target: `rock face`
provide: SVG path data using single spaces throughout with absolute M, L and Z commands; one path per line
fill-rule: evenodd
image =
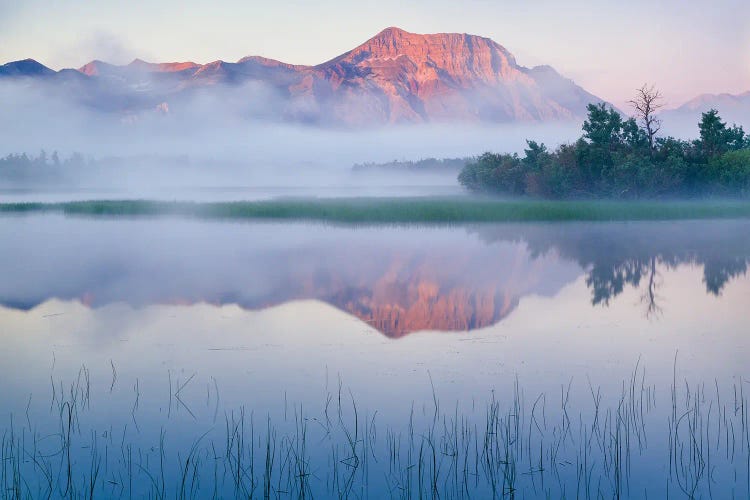
M 346 102 L 358 99 L 370 103 L 379 120 L 390 122 L 419 122 L 452 120 L 491 121 L 534 121 L 575 118 L 584 114 L 586 104 L 600 100 L 559 75 L 549 67 L 530 69 L 519 66 L 513 56 L 505 48 L 489 39 L 465 34 L 442 34 L 420 35 L 406 32 L 397 28 L 388 28 L 355 49 L 315 68 L 316 76 L 328 83 L 328 92 L 341 96 L 332 105 L 335 115 L 347 114 Z
M 540 121 L 577 119 L 585 115 L 586 104 L 600 100 L 547 66 L 525 68 L 502 46 L 487 38 L 464 34 L 414 34 L 395 28 L 387 28 L 358 47 L 334 59 L 316 66 L 292 65 L 257 56 L 246 57 L 235 63 L 216 61 L 203 65 L 191 62 L 154 64 L 137 59 L 128 65 L 118 66 L 95 60 L 77 70 L 90 80 L 90 88 L 78 85 L 72 96 L 89 105 L 112 111 L 112 102 L 128 103 L 117 110 L 127 113 L 153 109 L 165 101 L 172 111 L 189 108 L 196 94 L 210 94 L 218 100 L 230 94 L 228 107 L 246 116 L 254 115 L 253 98 L 260 93 L 266 113 L 279 120 L 334 125 L 373 125 L 455 121 L 488 122 Z M 34 61 L 28 60 L 0 66 L 0 77 L 55 75 L 53 71 Z M 92 88 L 96 91 L 97 100 L 91 100 Z M 273 103 L 272 111 L 268 113 L 268 103 Z

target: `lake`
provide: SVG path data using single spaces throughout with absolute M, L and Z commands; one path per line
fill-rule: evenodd
M 0 408 L 4 490 L 30 496 L 191 497 L 446 498 L 531 497 L 692 497 L 750 497 L 749 368 L 750 220 L 367 225 L 192 219 L 188 217 L 77 217 L 54 212 L 0 216 Z

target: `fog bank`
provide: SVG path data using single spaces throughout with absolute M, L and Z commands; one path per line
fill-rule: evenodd
M 82 96 L 74 101 L 64 89 L 28 81 L 0 82 L 0 100 L 5 108 L 0 117 L 0 156 L 16 153 L 58 152 L 63 158 L 76 152 L 96 161 L 115 159 L 114 167 L 79 176 L 73 184 L 83 188 L 109 186 L 133 190 L 141 187 L 174 184 L 182 186 L 286 186 L 457 185 L 454 175 L 403 176 L 399 175 L 350 176 L 351 167 L 356 163 L 387 162 L 395 160 L 471 157 L 486 151 L 522 152 L 527 138 L 542 141 L 552 146 L 575 139 L 579 133 L 580 123 L 482 125 L 470 123 L 417 125 L 396 125 L 382 128 L 360 129 L 327 128 L 311 125 L 289 124 L 273 114 L 275 95 L 258 85 L 226 88 L 219 96 L 196 93 L 175 105 L 158 106 L 146 112 L 114 113 L 90 105 L 96 96 Z

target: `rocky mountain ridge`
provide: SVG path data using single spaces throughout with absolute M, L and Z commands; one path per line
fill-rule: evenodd
M 329 125 L 364 126 L 406 123 L 446 122 L 536 122 L 578 119 L 585 115 L 586 104 L 602 101 L 547 66 L 528 68 L 521 66 L 507 49 L 488 38 L 465 34 L 447 33 L 421 35 L 390 27 L 350 51 L 321 64 L 313 66 L 294 65 L 258 56 L 245 57 L 234 63 L 219 60 L 205 64 L 190 62 L 153 63 L 137 59 L 127 65 L 117 66 L 96 59 L 76 70 L 83 77 L 72 83 L 71 70 L 56 72 L 32 60 L 20 61 L 0 66 L 0 78 L 29 78 L 54 86 L 66 76 L 66 92 L 70 97 L 91 107 L 128 113 L 150 110 L 167 102 L 169 110 L 189 108 L 196 95 L 210 95 L 220 101 L 228 92 L 232 97 L 228 106 L 249 117 L 272 117 L 279 120 Z

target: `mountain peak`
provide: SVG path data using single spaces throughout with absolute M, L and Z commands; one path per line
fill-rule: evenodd
M 277 60 L 257 55 L 243 57 L 237 61 L 237 64 L 257 64 L 264 67 L 275 68 L 282 68 L 296 70 L 308 69 L 309 66 L 288 64 Z
M 137 58 L 127 65 L 127 67 L 136 69 L 147 72 L 169 73 L 198 68 L 200 65 L 191 61 L 185 62 L 150 63 L 139 58 Z
M 406 35 L 413 35 L 413 33 L 410 33 L 400 28 L 393 26 L 384 29 L 372 38 L 389 38 L 398 37 Z
M 728 123 L 735 123 L 746 127 L 750 126 L 750 91 L 737 94 L 726 93 L 714 94 L 702 94 L 688 101 L 675 109 L 665 112 L 684 118 L 689 118 L 691 123 L 700 118 L 700 113 L 706 112 L 712 109 L 716 109 L 724 121 Z
M 12 77 L 22 77 L 26 76 L 30 77 L 47 76 L 54 74 L 54 71 L 35 60 L 30 58 L 21 60 L 13 61 L 0 66 L 0 75 Z
M 77 69 L 78 71 L 89 76 L 97 76 L 101 74 L 105 71 L 114 67 L 114 65 L 95 59 Z
M 453 32 L 448 32 L 428 33 L 426 34 L 410 32 L 395 26 L 391 26 L 384 29 L 369 40 L 394 40 L 398 41 L 403 40 L 434 39 L 471 39 L 492 41 L 485 37 L 463 33 Z
M 421 66 L 429 66 L 446 70 L 450 73 L 466 70 L 488 74 L 503 70 L 502 66 L 517 67 L 515 59 L 505 48 L 488 38 L 469 34 L 451 33 L 418 34 L 409 32 L 397 27 L 388 27 L 353 50 L 342 55 L 330 62 L 349 62 L 355 64 L 368 60 L 406 58 Z
M 354 49 L 320 66 L 324 70 L 342 77 L 361 76 L 368 75 L 369 80 L 380 79 L 405 85 L 408 92 L 415 93 L 421 98 L 443 93 L 449 89 L 465 89 L 474 88 L 478 85 L 494 85 L 523 80 L 532 83 L 533 78 L 524 73 L 525 69 L 518 66 L 513 55 L 500 45 L 488 38 L 465 34 L 453 33 L 419 34 L 408 32 L 396 27 L 389 27 Z

